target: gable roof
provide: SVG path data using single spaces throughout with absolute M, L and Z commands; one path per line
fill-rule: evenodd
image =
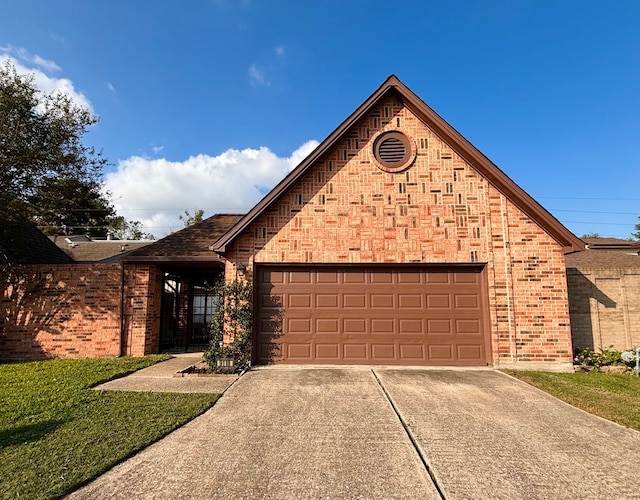
M 217 261 L 221 259 L 211 251 L 211 243 L 226 232 L 244 216 L 241 214 L 216 214 L 199 223 L 180 230 L 142 248 L 133 251 L 124 256 L 123 261 L 163 261 L 167 262 L 182 261 Z
M 60 248 L 76 262 L 96 262 L 124 255 L 124 254 L 153 243 L 149 241 L 109 240 L 86 240 L 72 239 L 72 245 L 66 240 L 72 238 L 58 237 L 54 239 L 54 243 Z
M 213 250 L 224 255 L 228 246 L 252 223 L 258 218 L 274 203 L 326 153 L 343 138 L 350 128 L 366 115 L 384 98 L 394 96 L 402 102 L 437 135 L 461 157 L 522 211 L 540 226 L 568 252 L 584 249 L 584 243 L 574 235 L 503 172 L 398 79 L 395 75 L 392 75 L 287 176 L 233 227 L 213 244 Z
M 587 251 L 577 252 L 566 256 L 566 265 L 567 269 L 583 269 L 587 268 L 596 269 L 609 269 L 613 268 L 630 269 L 628 268 L 640 270 L 640 256 L 613 252 L 606 250 L 585 250 Z
M 631 249 L 640 248 L 640 241 L 620 239 L 621 238 L 583 238 L 583 241 L 587 244 L 589 248 L 593 249 L 600 248 L 612 248 Z
M 26 220 L 20 221 L 3 221 L 0 224 L 0 255 L 3 261 L 5 256 L 11 264 L 64 264 L 73 262 L 71 258 L 65 253 L 35 226 Z

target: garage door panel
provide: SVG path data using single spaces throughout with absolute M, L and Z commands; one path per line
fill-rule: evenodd
M 300 308 L 307 309 L 311 307 L 312 297 L 309 293 L 303 294 L 288 294 L 288 309 L 295 309 Z
M 311 361 L 312 357 L 311 355 L 312 349 L 312 345 L 309 343 L 288 343 L 287 346 L 287 354 L 289 359 L 295 359 L 301 361 Z
M 458 345 L 457 347 L 458 359 L 465 361 L 477 361 L 483 359 L 482 347 L 477 345 Z
M 315 295 L 315 304 L 316 308 L 321 309 L 334 309 L 339 307 L 339 296 L 334 293 L 330 294 L 325 294 L 319 293 Z
M 346 293 L 342 295 L 343 299 L 343 309 L 355 309 L 353 308 L 361 309 L 367 307 L 367 297 L 365 293 L 358 294 Z
M 394 323 L 395 323 L 394 319 L 382 318 L 372 318 L 370 323 L 371 325 L 371 333 L 375 335 L 376 334 L 391 334 L 395 333 Z
M 426 304 L 427 308 L 434 309 L 451 309 L 452 300 L 449 294 L 434 294 L 426 293 Z
M 312 329 L 311 328 L 312 322 L 310 318 L 289 318 L 286 324 L 287 328 L 285 333 L 290 334 L 311 334 Z
M 428 355 L 430 359 L 441 362 L 444 361 L 451 362 L 453 363 L 455 359 L 454 356 L 454 346 L 450 344 L 431 344 L 427 346 L 428 351 Z
M 395 359 L 396 355 L 396 349 L 394 344 L 377 344 L 373 343 L 371 346 L 371 357 L 372 361 L 377 362 L 383 362 Z
M 339 272 L 325 271 L 317 274 L 316 279 L 316 283 L 321 284 L 339 284 Z
M 401 360 L 413 361 L 424 360 L 425 358 L 425 345 L 405 345 L 401 344 L 399 347 L 400 357 Z
M 455 329 L 456 334 L 461 335 L 482 335 L 481 322 L 476 319 L 459 319 L 455 321 L 456 328 Z
M 417 335 L 421 336 L 425 333 L 424 321 L 420 318 L 407 318 L 398 320 L 399 332 L 402 335 Z
M 485 317 L 481 266 L 470 268 L 451 266 L 447 268 L 372 266 L 301 267 L 293 270 L 265 265 L 257 271 L 256 354 L 259 362 L 292 363 L 412 364 L 419 365 L 486 365 L 488 345 Z
M 343 318 L 343 331 L 345 335 L 353 334 L 357 334 L 362 335 L 368 333 L 368 327 L 366 318 Z
M 386 308 L 390 309 L 394 308 L 394 295 L 390 293 L 388 294 L 377 294 L 373 293 L 370 295 L 371 305 L 372 309 L 379 309 Z
M 354 363 L 361 362 L 365 361 L 369 359 L 368 352 L 369 344 L 343 344 L 343 360 Z
M 340 330 L 339 329 L 339 318 L 317 318 L 315 321 L 315 333 L 320 334 L 338 334 Z
M 366 273 L 362 271 L 346 271 L 343 276 L 343 283 L 348 284 L 362 284 L 360 285 L 366 284 L 367 280 L 366 279 Z
M 410 308 L 419 309 L 423 309 L 423 298 L 422 294 L 410 294 L 398 293 L 398 303 L 400 308 L 405 309 L 412 309 Z
M 322 361 L 339 361 L 339 343 L 332 343 L 330 344 L 315 344 L 315 358 Z
M 427 319 L 427 335 L 434 335 L 451 334 L 452 332 L 450 319 Z

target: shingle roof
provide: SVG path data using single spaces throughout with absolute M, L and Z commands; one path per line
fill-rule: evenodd
M 0 242 L 0 252 L 4 252 L 11 263 L 16 264 L 58 264 L 71 263 L 72 259 L 67 255 L 46 236 L 32 224 L 26 221 L 16 222 L 2 221 L 0 229 L 0 237 L 3 239 Z
M 583 241 L 591 248 L 616 246 L 633 248 L 637 247 L 640 242 L 634 240 L 630 240 L 615 238 L 583 238 Z
M 640 270 L 640 256 L 614 252 L 603 250 L 587 250 L 566 255 L 566 268 L 592 268 L 636 268 Z
M 111 240 L 85 241 L 74 241 L 74 246 L 70 246 L 64 237 L 58 236 L 55 241 L 56 245 L 59 247 L 76 262 L 95 262 L 124 254 L 136 249 L 149 245 L 151 241 L 133 241 Z
M 211 250 L 212 243 L 225 233 L 242 218 L 243 214 L 216 214 L 199 223 L 171 234 L 143 248 L 134 251 L 126 256 L 124 260 L 143 260 L 147 258 L 154 260 L 175 260 L 179 258 L 197 258 L 215 260 L 220 260 L 220 257 Z

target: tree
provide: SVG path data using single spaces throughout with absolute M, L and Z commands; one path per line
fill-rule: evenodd
M 192 216 L 188 210 L 184 210 L 184 215 L 179 215 L 179 220 L 183 221 L 185 228 L 201 222 L 203 221 L 204 211 L 203 209 L 196 209 Z
M 98 182 L 65 176 L 45 179 L 36 192 L 29 200 L 32 205 L 39 208 L 32 218 L 35 224 L 46 234 L 86 234 L 92 237 L 106 237 L 110 220 L 116 216 L 115 209 L 106 195 L 101 192 L 101 186 Z
M 142 223 L 139 221 L 128 221 L 122 216 L 114 216 L 109 219 L 109 233 L 117 239 L 128 240 L 155 240 L 155 235 L 142 231 Z
M 6 219 L 26 218 L 31 219 L 39 215 L 39 208 L 33 201 L 42 198 L 44 193 L 38 194 L 43 189 L 49 196 L 53 196 L 56 185 L 63 186 L 64 182 L 56 183 L 56 179 L 72 179 L 86 184 L 90 191 L 95 191 L 102 179 L 102 169 L 107 163 L 101 152 L 83 144 L 82 139 L 89 127 L 99 121 L 91 112 L 75 104 L 69 96 L 60 92 L 45 94 L 40 92 L 35 85 L 32 76 L 19 75 L 11 62 L 7 61 L 0 69 L 0 216 Z
M 632 236 L 637 239 L 640 239 L 640 223 L 639 223 L 635 225 L 635 228 L 636 232 L 632 233 Z M 640 220 L 640 217 L 639 218 Z
M 600 234 L 598 233 L 586 233 L 581 236 L 581 239 L 589 238 L 592 239 L 601 238 Z

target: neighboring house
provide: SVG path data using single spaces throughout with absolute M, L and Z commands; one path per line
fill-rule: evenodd
M 73 356 L 90 355 L 97 338 L 89 326 L 100 317 L 111 336 L 103 339 L 103 355 L 152 353 L 166 347 L 191 345 L 199 340 L 199 325 L 204 324 L 210 312 L 206 285 L 221 277 L 252 281 L 255 290 L 254 333 L 254 361 L 260 363 L 292 363 L 490 366 L 558 370 L 571 370 L 572 350 L 564 254 L 584 249 L 585 245 L 395 77 L 391 76 L 298 166 L 246 215 L 218 215 L 123 256 L 118 264 L 96 264 L 94 270 L 109 269 L 97 291 L 111 291 L 101 302 L 117 309 L 119 317 L 84 314 L 89 323 L 77 329 L 83 333 L 70 336 L 59 330 Z M 40 333 L 36 340 L 46 353 L 60 355 L 61 350 L 49 348 L 53 340 Z M 87 296 L 86 281 L 79 280 L 73 293 Z M 64 314 L 56 320 L 69 321 Z
M 85 236 L 58 236 L 49 237 L 54 243 L 76 262 L 98 262 L 123 256 L 132 251 L 143 247 L 153 243 L 153 241 L 143 240 L 95 240 Z
M 571 324 L 574 348 L 604 349 L 611 346 L 619 350 L 631 349 L 640 346 L 640 256 L 608 249 L 582 251 L 570 255 L 566 258 Z
M 591 250 L 602 250 L 619 253 L 633 255 L 640 255 L 640 241 L 615 238 L 583 238 L 583 240 L 586 244 L 587 248 Z

